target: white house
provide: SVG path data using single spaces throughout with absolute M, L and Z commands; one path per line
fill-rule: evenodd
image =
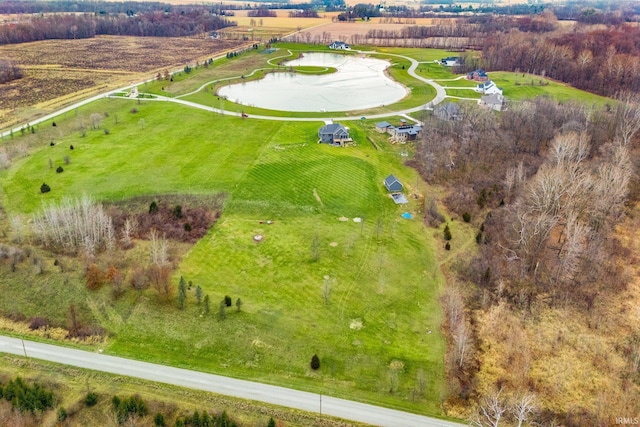
M 349 50 L 350 48 L 348 44 L 344 42 L 340 41 L 333 41 L 329 46 L 330 49 L 343 50 Z
M 460 65 L 459 57 L 455 57 L 451 56 L 449 57 L 443 58 L 439 61 L 442 65 L 451 67 L 455 66 Z
M 486 95 L 495 94 L 502 94 L 502 89 L 501 89 L 495 85 L 494 81 L 489 80 L 489 81 L 481 83 L 480 82 L 474 90 L 476 90 L 475 91 Z

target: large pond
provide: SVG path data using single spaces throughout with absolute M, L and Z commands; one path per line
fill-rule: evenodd
M 373 58 L 323 53 L 308 53 L 302 58 L 287 62 L 287 66 L 309 65 L 336 68 L 338 72 L 321 75 L 306 75 L 299 73 L 269 73 L 264 79 L 227 86 L 220 88 L 218 94 L 234 102 L 245 105 L 275 110 L 309 112 L 361 110 L 390 104 L 399 101 L 407 94 L 405 88 L 385 75 L 384 71 L 390 64 L 385 61 Z

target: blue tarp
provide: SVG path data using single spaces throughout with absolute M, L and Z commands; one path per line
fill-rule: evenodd
M 406 219 L 411 219 L 413 218 L 411 214 L 408 212 L 406 212 L 402 214 L 402 217 Z

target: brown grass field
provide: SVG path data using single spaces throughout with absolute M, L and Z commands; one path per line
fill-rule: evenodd
M 216 56 L 246 43 L 240 40 L 183 38 L 144 38 L 113 36 L 100 36 L 92 39 L 74 40 L 52 40 L 21 44 L 0 46 L 0 58 L 12 59 L 25 70 L 25 78 L 0 86 L 0 129 L 6 128 L 26 120 L 32 120 L 35 115 L 43 115 L 76 101 L 104 91 L 151 78 L 160 70 L 177 68 L 196 61 Z

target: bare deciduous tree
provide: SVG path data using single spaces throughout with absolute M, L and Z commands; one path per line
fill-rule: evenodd
M 33 219 L 33 227 L 35 235 L 47 246 L 58 246 L 65 250 L 76 250 L 82 247 L 90 254 L 100 247 L 105 247 L 113 244 L 113 228 L 111 219 L 100 204 L 95 204 L 91 198 L 86 195 L 78 199 L 66 199 L 56 206 L 52 203 L 44 207 L 42 213 Z
M 168 242 L 165 236 L 160 237 L 155 229 L 149 233 L 149 239 L 151 242 L 150 254 L 152 263 L 158 266 L 164 266 L 168 264 Z
M 517 426 L 521 427 L 524 422 L 528 421 L 529 416 L 535 412 L 537 408 L 537 399 L 535 394 L 525 394 L 514 397 L 510 411 L 514 418 L 517 422 Z
M 622 92 L 617 95 L 618 102 L 616 108 L 615 113 L 617 124 L 617 134 L 621 139 L 624 146 L 628 146 L 634 136 L 640 129 L 640 97 L 636 92 Z
M 97 113 L 94 113 L 90 115 L 91 128 L 94 129 L 99 129 L 101 125 L 102 121 L 103 118 L 101 114 Z
M 501 397 L 502 390 L 494 391 L 483 397 L 479 405 L 477 414 L 471 425 L 479 427 L 498 427 L 501 420 L 507 410 L 507 405 Z

